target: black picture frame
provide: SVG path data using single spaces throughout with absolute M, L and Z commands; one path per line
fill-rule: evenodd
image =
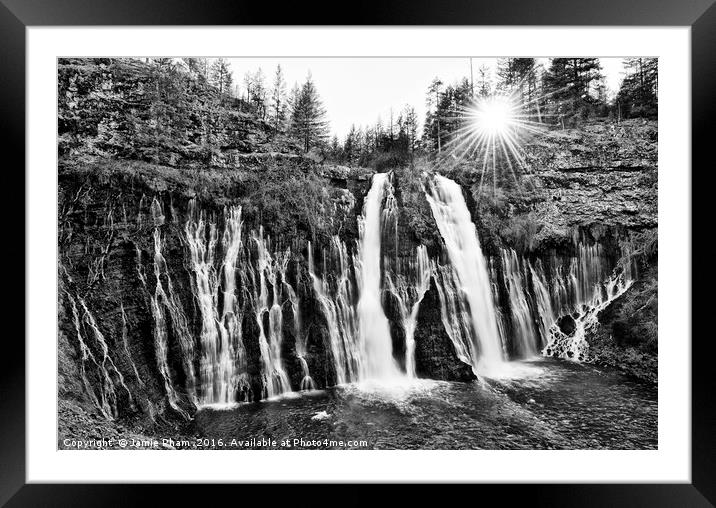
M 698 174 L 709 172 L 714 162 L 707 162 L 708 142 L 713 143 L 716 112 L 712 95 L 716 87 L 716 7 L 713 0 L 631 0 L 576 1 L 572 0 L 495 0 L 477 3 L 466 0 L 443 0 L 439 2 L 396 0 L 362 3 L 349 11 L 351 16 L 335 14 L 338 3 L 325 5 L 296 2 L 278 7 L 276 3 L 236 0 L 220 0 L 209 3 L 189 0 L 158 0 L 151 3 L 137 0 L 0 0 L 0 92 L 3 115 L 1 138 L 6 162 L 14 154 L 15 165 L 6 164 L 5 182 L 17 191 L 2 193 L 7 217 L 15 217 L 8 232 L 17 246 L 13 251 L 15 273 L 20 265 L 31 271 L 24 248 L 25 224 L 20 222 L 18 210 L 25 210 L 24 181 L 25 147 L 25 28 L 31 26 L 110 25 L 230 25 L 268 24 L 343 25 L 584 25 L 691 26 L 692 116 L 692 168 L 669 168 L 685 172 L 684 178 L 704 179 Z M 508 490 L 512 502 L 522 497 L 532 505 L 567 506 L 713 506 L 716 502 L 716 429 L 713 364 L 713 332 L 697 333 L 694 327 L 692 343 L 692 484 L 529 485 L 525 486 L 483 485 L 471 486 L 482 491 Z M 0 506 L 86 506 L 131 505 L 148 499 L 149 486 L 25 484 L 25 344 L 6 330 L 0 372 Z M 358 504 L 370 499 L 358 486 L 341 487 L 340 498 L 327 493 L 305 494 L 338 503 Z M 692 272 L 707 273 L 706 262 L 709 249 L 692 249 Z M 163 488 L 164 503 L 177 499 L 188 501 L 186 486 Z M 712 216 L 705 200 L 692 195 L 692 218 Z M 693 291 L 692 316 L 708 316 L 707 298 L 699 299 Z M 311 486 L 297 486 L 289 496 L 299 499 Z M 24 301 L 25 290 L 11 290 L 17 304 Z M 693 191 L 708 192 L 708 186 L 692 185 Z M 240 486 L 244 500 L 255 494 Z M 409 490 L 419 496 L 423 489 L 415 486 Z M 694 224 L 692 231 L 697 234 L 701 229 Z M 331 19 L 318 13 L 331 13 Z

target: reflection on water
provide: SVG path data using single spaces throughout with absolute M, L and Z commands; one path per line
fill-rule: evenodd
M 423 380 L 390 387 L 378 384 L 347 385 L 324 391 L 304 392 L 300 396 L 232 406 L 203 408 L 195 417 L 202 437 L 230 440 L 271 439 L 280 440 L 365 440 L 370 449 L 655 449 L 657 445 L 657 388 L 627 379 L 620 374 L 601 370 L 592 366 L 541 358 L 535 361 L 514 363 L 506 375 L 498 379 L 488 379 L 470 384 Z M 329 444 L 313 448 L 347 448 Z M 243 447 L 240 440 L 235 448 Z

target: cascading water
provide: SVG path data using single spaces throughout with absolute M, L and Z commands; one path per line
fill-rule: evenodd
M 580 361 L 587 359 L 588 345 L 585 332 L 598 324 L 597 314 L 632 285 L 631 272 L 618 267 L 611 272 L 607 270 L 601 246 L 597 243 L 577 242 L 573 257 L 563 257 L 553 254 L 549 259 L 550 277 L 539 259 L 534 262 L 520 257 L 511 249 L 502 250 L 500 257 L 505 286 L 508 294 L 514 344 L 518 356 L 524 353 L 526 347 L 536 348 L 538 343 L 542 354 Z M 572 330 L 567 333 L 563 332 L 558 323 L 560 319 L 570 320 Z M 539 325 L 536 332 L 534 324 Z
M 199 402 L 203 404 L 228 403 L 234 400 L 234 389 L 233 382 L 236 376 L 233 350 L 229 336 L 218 311 L 219 279 L 215 266 L 215 258 L 218 235 L 215 222 L 209 221 L 205 213 L 196 211 L 194 199 L 189 204 L 189 217 L 185 226 L 185 235 L 190 254 L 190 264 L 193 275 L 192 284 L 195 299 L 201 315 L 201 326 L 200 341 L 202 354 L 200 361 L 200 383 L 201 389 Z M 225 250 L 230 253 L 233 249 L 229 246 Z
M 225 210 L 225 226 L 222 241 L 224 252 L 224 257 L 222 265 L 223 281 L 223 301 L 221 319 L 223 326 L 219 326 L 220 340 L 221 347 L 218 360 L 219 364 L 218 375 L 219 380 L 218 395 L 213 402 L 226 403 L 235 400 L 235 391 L 245 397 L 250 389 L 246 373 L 247 369 L 246 353 L 244 349 L 241 325 L 242 317 L 242 311 L 237 294 L 236 282 L 238 274 L 241 269 L 243 244 L 242 239 L 242 232 L 241 207 L 230 207 Z
M 505 362 L 501 341 L 496 320 L 496 314 L 491 289 L 489 275 L 476 231 L 460 187 L 457 183 L 437 174 L 429 183 L 429 190 L 426 195 L 445 245 L 450 261 L 457 277 L 458 287 L 467 302 L 475 341 L 473 349 L 478 353 L 472 356 L 472 365 L 479 372 L 487 374 L 500 372 Z
M 178 398 L 174 388 L 168 364 L 169 320 L 174 337 L 179 341 L 182 351 L 183 363 L 187 376 L 187 391 L 192 399 L 195 399 L 193 360 L 193 340 L 189 331 L 188 325 L 177 296 L 174 291 L 165 258 L 162 253 L 162 241 L 158 226 L 153 232 L 154 246 L 153 266 L 156 283 L 155 289 L 150 299 L 152 313 L 154 320 L 154 337 L 157 365 L 163 380 L 168 401 L 171 407 L 184 415 L 186 413 L 178 407 Z M 137 262 L 141 280 L 146 287 L 146 278 L 142 275 L 141 256 L 138 252 Z
M 115 372 L 116 382 L 126 393 L 131 406 L 132 402 L 131 392 L 125 383 L 123 376 L 110 356 L 107 344 L 84 300 L 79 296 L 75 299 L 70 293 L 65 290 L 65 294 L 69 300 L 72 312 L 72 316 L 80 351 L 80 375 L 87 393 L 92 399 L 94 404 L 107 419 L 112 419 L 118 417 L 117 404 L 117 394 L 114 381 L 111 372 Z M 87 361 L 91 361 L 95 368 L 96 376 L 99 380 L 99 394 L 93 389 L 88 379 L 86 365 Z M 84 338 L 92 335 L 98 355 L 92 352 L 89 341 Z M 89 334 L 84 333 L 89 328 Z
M 328 256 L 324 256 L 322 279 L 315 272 L 314 256 L 311 242 L 308 243 L 308 268 L 315 292 L 327 322 L 331 351 L 336 377 L 336 384 L 342 384 L 357 381 L 362 367 L 362 358 L 360 350 L 358 323 L 354 302 L 355 292 L 350 274 L 349 260 L 346 245 L 335 235 L 331 241 L 331 248 Z M 329 273 L 334 273 L 332 285 Z
M 415 344 L 414 337 L 420 303 L 430 286 L 430 278 L 432 274 L 431 263 L 425 246 L 419 245 L 415 252 L 415 257 L 402 264 L 396 261 L 395 273 L 391 275 L 391 269 L 385 272 L 386 286 L 395 298 L 400 316 L 401 324 L 405 334 L 405 365 L 407 375 L 412 378 L 416 377 L 415 358 Z M 386 267 L 390 264 L 386 259 Z
M 537 317 L 540 324 L 540 348 L 543 349 L 550 337 L 550 329 L 557 317 L 555 316 L 547 283 L 541 261 L 537 260 L 534 266 L 530 262 L 528 265 L 532 281 L 532 285 L 534 289 L 537 312 Z
M 282 287 L 285 282 L 285 274 L 289 253 L 279 253 L 274 261 L 270 254 L 267 243 L 263 233 L 263 227 L 259 227 L 259 233 L 252 233 L 252 239 L 257 251 L 257 266 L 256 271 L 253 275 L 253 300 L 256 319 L 260 330 L 259 341 L 265 397 L 273 397 L 290 390 L 290 382 L 284 369 L 281 357 L 281 349 L 283 341 L 281 302 L 283 298 Z M 268 312 L 268 323 L 264 319 L 264 315 Z
M 590 302 L 582 307 L 583 310 L 574 316 L 574 330 L 569 334 L 564 333 L 556 323 L 551 326 L 549 341 L 542 351 L 545 355 L 558 357 L 571 360 L 582 361 L 586 360 L 589 347 L 586 337 L 587 331 L 599 324 L 598 315 L 604 309 L 614 300 L 623 294 L 631 285 L 633 281 L 625 279 L 624 274 L 615 274 L 606 281 L 602 287 L 598 287 L 594 293 Z
M 290 303 L 293 315 L 294 331 L 294 335 L 296 338 L 296 350 L 298 359 L 301 365 L 302 373 L 302 378 L 300 384 L 300 390 L 316 390 L 316 385 L 310 374 L 308 363 L 306 359 L 307 350 L 306 338 L 302 333 L 300 317 L 298 296 L 289 283 L 285 282 L 284 288 L 287 294 L 288 299 Z
M 362 220 L 359 221 L 360 238 L 356 261 L 357 277 L 359 289 L 359 298 L 357 309 L 361 346 L 364 352 L 363 379 L 386 379 L 397 378 L 402 375 L 392 355 L 392 344 L 388 320 L 383 310 L 381 300 L 381 209 L 388 175 L 384 173 L 374 174 L 371 187 L 365 199 Z
M 460 287 L 460 282 L 455 270 L 451 265 L 441 265 L 433 261 L 432 266 L 441 307 L 441 317 L 444 328 L 452 342 L 457 356 L 461 361 L 474 366 L 476 357 L 473 327 L 470 311 Z
M 133 358 L 129 350 L 126 312 L 123 304 L 120 304 L 120 309 L 122 321 L 122 344 L 125 355 L 126 355 L 131 367 L 137 381 L 140 386 L 144 386 L 144 382 L 140 376 Z
M 505 284 L 509 293 L 510 305 L 513 327 L 513 343 L 515 347 L 515 352 L 518 357 L 525 358 L 537 356 L 537 348 L 535 340 L 537 338 L 532 320 L 532 312 L 527 297 L 528 291 L 523 280 L 523 266 L 514 249 L 503 249 L 501 258 Z

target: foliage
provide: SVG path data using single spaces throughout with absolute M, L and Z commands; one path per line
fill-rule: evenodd
M 143 61 L 136 59 L 60 59 L 58 66 L 59 101 L 58 113 L 59 150 L 61 155 L 85 154 L 136 159 L 174 166 L 180 161 L 209 165 L 220 151 L 229 147 L 244 151 L 251 136 L 262 136 L 267 127 L 252 115 L 241 112 L 243 101 L 231 97 L 226 89 L 230 82 L 224 62 L 216 61 L 210 67 L 204 59 L 158 59 Z
M 627 58 L 625 62 L 626 75 L 621 85 L 616 99 L 618 104 L 620 116 L 625 118 L 638 117 L 654 118 L 657 114 L 658 104 L 658 58 Z
M 567 125 L 573 125 L 577 122 L 586 120 L 600 111 L 600 107 L 604 102 L 604 97 L 600 97 L 601 66 L 597 58 L 553 58 L 543 78 L 545 97 L 545 108 L 550 115 L 556 116 L 563 129 Z
M 325 143 L 328 138 L 329 133 L 328 124 L 326 117 L 326 112 L 312 78 L 309 73 L 309 75 L 301 88 L 294 98 L 292 103 L 291 124 L 291 135 L 301 142 L 304 152 L 308 152 L 311 147 L 319 146 Z

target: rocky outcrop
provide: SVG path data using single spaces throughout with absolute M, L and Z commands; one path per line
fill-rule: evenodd
M 586 238 L 593 242 L 610 236 L 616 240 L 631 232 L 657 228 L 657 185 L 658 165 L 656 121 L 628 120 L 619 124 L 598 122 L 575 129 L 545 131 L 526 139 L 521 149 L 524 165 L 513 163 L 511 167 L 500 159 L 495 177 L 496 187 L 480 186 L 481 172 L 466 164 L 459 164 L 445 173 L 462 184 L 485 250 L 492 255 L 505 245 L 525 254 L 542 254 L 556 248 L 559 253 L 571 254 L 574 238 Z
M 594 363 L 619 370 L 632 377 L 654 383 L 658 382 L 658 280 L 656 259 L 652 259 L 650 264 L 644 267 L 638 280 L 620 297 L 615 300 L 599 314 L 599 326 L 591 330 L 587 338 L 590 345 L 590 358 Z
M 416 372 L 419 377 L 452 381 L 471 381 L 477 379 L 471 366 L 458 359 L 453 344 L 442 323 L 440 312 L 440 303 L 437 288 L 433 277 L 430 288 L 425 295 L 418 312 L 415 340 L 416 348 L 415 352 Z

